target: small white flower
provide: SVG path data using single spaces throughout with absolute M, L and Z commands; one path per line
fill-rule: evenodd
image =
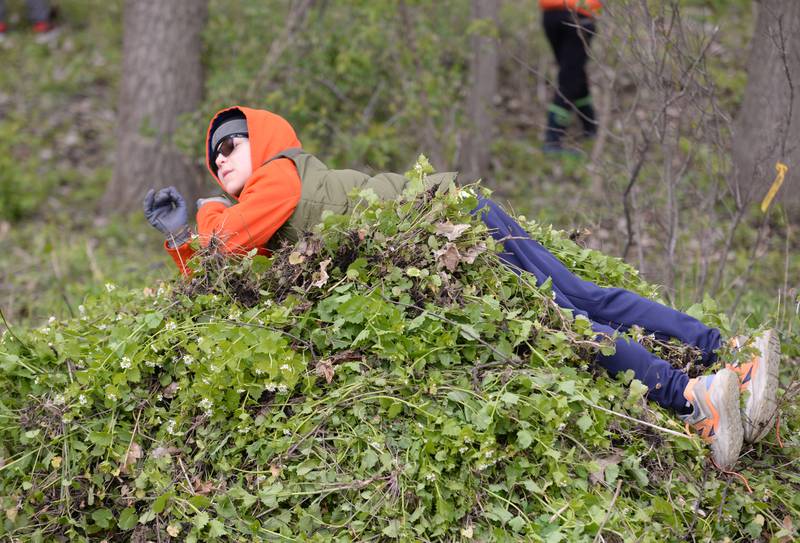
M 286 385 L 282 384 L 278 386 L 278 392 L 282 394 L 287 392 L 288 391 L 288 387 Z
M 285 429 L 284 428 L 283 433 L 285 436 L 289 436 L 291 435 L 291 431 L 287 429 Z
M 155 353 L 159 352 L 158 351 L 158 349 L 154 343 L 150 345 L 151 350 Z
M 469 450 L 469 448 L 465 446 L 463 446 L 459 448 L 459 453 L 463 453 Z
M 53 402 L 57 405 L 61 405 L 65 404 L 65 398 L 63 394 L 56 394 L 53 399 Z
M 175 431 L 175 428 L 176 424 L 175 420 L 169 420 L 166 425 L 166 429 L 169 434 L 173 435 L 177 435 Z
M 467 444 L 472 443 L 473 441 L 470 436 L 465 436 L 463 439 L 464 443 Z
M 204 384 L 209 385 L 210 385 L 210 380 L 206 377 L 204 377 L 201 379 Z
M 80 314 L 83 315 L 85 314 L 85 309 L 84 305 L 79 305 L 78 308 Z
M 152 368 L 156 367 L 156 365 L 157 365 L 155 361 L 147 360 L 144 361 L 145 365 Z
M 182 359 L 184 363 L 186 366 L 190 366 L 194 361 L 193 357 L 187 354 L 185 355 L 184 355 Z
M 50 328 L 48 327 L 43 327 L 41 330 L 42 333 L 45 334 L 49 334 L 50 330 Z
M 163 400 L 163 397 L 161 393 L 160 392 L 157 396 L 157 401 L 159 401 L 159 402 Z
M 245 392 L 245 389 L 241 388 L 238 388 L 237 391 L 237 393 L 241 394 Z
M 484 453 L 485 458 L 487 458 L 487 459 L 492 457 L 494 452 L 493 450 L 489 450 Z
M 213 406 L 213 401 L 212 401 L 207 398 L 203 398 L 198 404 L 201 409 L 208 410 L 212 408 Z
M 107 396 L 109 400 L 113 401 L 117 400 L 117 396 L 116 395 L 112 393 L 108 393 Z
M 48 320 L 48 324 L 52 324 L 57 321 L 55 316 L 50 316 Z
M 35 376 L 34 383 L 38 385 L 39 383 L 40 385 L 40 378 L 38 375 L 36 378 Z
M 129 357 L 125 356 L 121 359 L 120 363 L 120 367 L 123 369 L 129 369 L 131 366 L 131 361 Z
M 382 447 L 382 444 L 374 441 L 375 442 L 371 442 L 369 445 L 374 448 L 379 449 Z
M 165 326 L 165 329 L 168 330 L 173 330 L 177 328 L 177 324 L 173 321 L 168 321 Z
M 79 404 L 82 405 L 82 406 L 87 404 L 88 402 L 87 397 L 86 399 L 85 395 L 81 394 L 78 399 Z
M 265 384 L 265 389 L 270 392 L 274 392 L 276 389 L 276 385 L 273 383 L 269 382 Z M 260 372 L 258 371 L 260 370 L 256 370 L 256 373 Z
M 255 374 L 257 375 L 261 375 L 265 372 L 260 368 L 255 368 Z M 267 386 L 267 389 L 271 391 L 275 390 L 274 389 L 274 384 L 272 389 L 269 389 L 269 386 Z
M 436 474 L 432 472 L 426 475 L 426 479 L 429 481 L 435 481 L 436 479 Z
M 115 290 L 116 286 L 112 283 L 106 283 L 105 286 L 105 288 L 109 293 Z
M 216 373 L 217 372 L 221 369 L 220 368 L 214 364 L 211 364 L 209 367 L 209 368 L 211 371 Z
M 284 364 L 279 368 L 284 371 L 288 371 L 290 372 L 292 371 L 290 366 L 288 364 Z

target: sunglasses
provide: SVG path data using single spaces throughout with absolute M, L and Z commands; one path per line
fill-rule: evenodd
M 222 139 L 217 145 L 215 151 L 215 160 L 220 154 L 224 157 L 228 157 L 235 149 L 234 138 L 247 138 L 248 134 L 236 133 L 227 136 Z

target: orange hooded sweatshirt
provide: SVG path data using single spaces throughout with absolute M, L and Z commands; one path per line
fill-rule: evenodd
M 245 253 L 254 248 L 261 254 L 267 254 L 266 243 L 291 216 L 299 201 L 301 193 L 301 180 L 292 160 L 283 158 L 264 163 L 280 152 L 290 148 L 298 148 L 302 145 L 290 124 L 280 116 L 268 111 L 236 106 L 219 111 L 209 123 L 206 141 L 207 167 L 218 184 L 224 188 L 215 171 L 209 143 L 211 128 L 216 118 L 226 111 L 237 109 L 245 115 L 247 123 L 253 172 L 236 199 L 237 203 L 229 207 L 220 202 L 210 202 L 202 206 L 197 214 L 197 229 L 201 244 L 206 245 L 212 235 L 218 237 L 229 252 Z M 187 243 L 172 249 L 165 242 L 165 247 L 183 274 L 189 274 L 186 264 L 195 251 Z
M 542 10 L 564 10 L 564 9 L 576 11 L 579 13 L 590 16 L 594 16 L 598 14 L 602 6 L 601 1 L 599 0 L 539 0 L 539 5 Z

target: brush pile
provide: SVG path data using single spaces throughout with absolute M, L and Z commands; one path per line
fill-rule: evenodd
M 330 216 L 296 245 L 266 256 L 231 257 L 210 249 L 196 262 L 193 278 L 142 291 L 126 291 L 107 284 L 107 296 L 85 301 L 80 317 L 33 330 L 9 330 L 0 341 L 0 539 L 7 541 L 548 541 L 639 541 L 748 539 L 793 537 L 799 501 L 797 469 L 765 470 L 758 468 L 797 459 L 797 440 L 750 455 L 740 463 L 755 491 L 749 495 L 741 482 L 711 469 L 699 439 L 682 435 L 678 419 L 643 400 L 644 387 L 628 375 L 613 380 L 591 364 L 597 352 L 613 352 L 613 340 L 594 336 L 589 321 L 558 309 L 547 284 L 539 286 L 501 264 L 494 241 L 479 218 L 470 214 L 478 198 L 454 190 L 437 196 L 421 190 L 395 202 L 375 202 L 362 193 L 363 206 L 350 217 Z M 580 247 L 560 232 L 527 221 L 529 231 L 583 278 L 655 296 L 655 290 L 622 261 Z M 691 363 L 691 352 L 649 341 L 679 364 Z M 785 412 L 783 426 L 798 427 L 794 407 Z M 704 318 L 720 319 L 711 309 Z

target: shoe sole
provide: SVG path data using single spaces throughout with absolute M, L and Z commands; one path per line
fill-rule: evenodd
M 720 468 L 727 469 L 733 466 L 738 459 L 743 443 L 743 430 L 739 400 L 739 379 L 736 373 L 728 369 L 723 369 L 716 374 L 710 396 L 711 401 L 719 414 L 719 430 L 711 444 L 713 457 Z
M 756 339 L 756 346 L 763 355 L 758 367 L 751 381 L 749 394 L 743 416 L 744 440 L 750 443 L 755 443 L 767 435 L 773 426 L 777 413 L 777 391 L 779 379 L 780 347 L 779 339 L 774 331 L 769 330 Z

